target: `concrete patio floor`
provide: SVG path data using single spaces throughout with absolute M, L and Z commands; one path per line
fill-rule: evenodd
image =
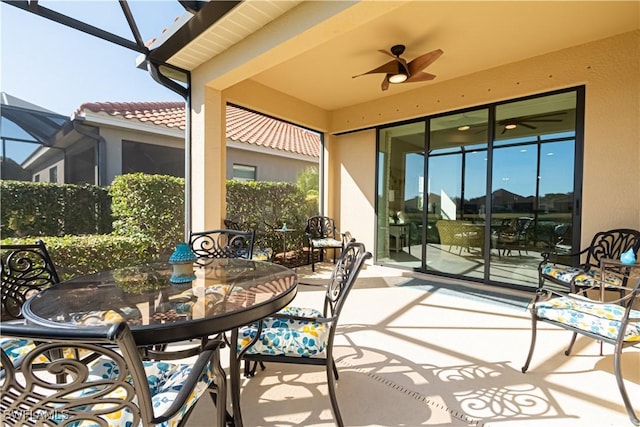
M 548 325 L 540 325 L 536 350 L 529 371 L 523 375 L 520 370 L 527 354 L 530 337 L 530 316 L 522 305 L 511 305 L 470 298 L 451 292 L 431 292 L 407 286 L 399 286 L 413 277 L 412 273 L 368 265 L 361 273 L 342 314 L 335 344 L 336 361 L 341 376 L 337 384 L 337 394 L 344 423 L 348 426 L 488 426 L 503 427 L 631 426 L 623 405 L 613 373 L 612 346 L 604 346 L 604 356 L 599 356 L 599 344 L 586 338 L 578 338 L 572 355 L 568 357 L 563 354 L 571 333 Z M 242 378 L 242 405 L 244 426 L 335 426 L 327 391 L 324 367 L 272 364 L 251 379 Z M 331 263 L 316 265 L 316 274 L 311 274 L 309 267 L 298 268 L 299 282 L 312 284 L 300 286 L 295 304 L 321 308 L 323 291 L 318 285 L 324 283 L 332 268 Z M 640 412 L 640 349 L 627 349 L 622 362 L 629 396 Z M 187 425 L 191 427 L 211 426 L 215 424 L 212 401 L 206 395 L 198 403 Z

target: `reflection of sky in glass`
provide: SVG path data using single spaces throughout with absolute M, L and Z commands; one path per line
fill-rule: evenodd
M 541 196 L 551 193 L 568 193 L 573 191 L 574 167 L 574 141 L 567 141 L 543 144 L 541 149 L 540 184 L 539 182 Z
M 7 140 L 5 144 L 5 150 L 4 157 L 12 159 L 17 163 L 20 164 L 32 153 L 40 146 L 38 144 L 34 144 Z M 3 137 L 29 140 L 33 140 L 35 139 L 14 123 L 3 118 L 1 125 L 2 133 Z
M 493 191 L 503 189 L 524 197 L 535 195 L 536 183 L 537 144 L 500 148 L 494 149 Z M 573 188 L 574 140 L 541 144 L 540 167 L 540 197 L 552 193 L 571 193 Z M 451 197 L 460 197 L 461 189 L 461 154 L 450 154 L 452 155 L 433 156 L 429 159 L 430 173 L 429 180 L 430 192 L 437 195 L 443 190 Z M 465 167 L 465 199 L 469 200 L 485 195 L 486 185 L 486 151 L 467 152 Z M 422 156 L 418 159 L 407 156 L 407 170 L 406 199 L 414 198 L 418 195 L 417 187 L 418 177 L 421 173 Z
M 406 177 L 405 184 L 405 200 L 409 200 L 415 198 L 423 190 L 418 187 L 421 181 L 419 177 L 423 176 L 424 162 L 424 157 L 422 154 L 414 153 L 408 153 L 405 159 L 405 165 L 406 169 L 405 176 Z

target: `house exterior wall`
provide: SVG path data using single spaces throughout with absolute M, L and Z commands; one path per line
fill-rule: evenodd
M 106 176 L 107 182 L 111 183 L 116 176 L 122 174 L 122 141 L 133 141 L 135 142 L 159 145 L 184 149 L 184 136 L 174 137 L 143 132 L 123 128 L 107 126 L 100 127 L 100 135 L 106 142 L 106 168 L 107 166 Z
M 332 131 L 346 131 L 356 126 L 365 127 L 443 112 L 570 87 L 585 85 L 586 89 L 582 218 L 582 242 L 588 242 L 597 231 L 623 227 L 640 229 L 640 114 L 640 30 L 565 50 L 433 85 L 404 94 L 334 112 L 332 126 Z M 363 202 L 357 205 L 352 202 L 347 209 L 343 200 L 375 200 L 375 173 L 357 180 L 358 174 L 341 168 L 333 168 L 341 175 L 347 175 L 348 179 L 336 178 L 326 195 L 333 200 L 328 204 L 342 208 L 335 212 L 343 229 L 370 217 L 372 224 L 356 236 L 373 245 L 375 212 L 373 203 Z M 375 165 L 375 132 L 367 131 L 344 134 L 330 148 L 329 157 L 335 162 L 346 165 L 352 163 L 351 158 L 368 159 Z M 352 151 L 344 147 L 357 144 L 359 151 Z M 353 197 L 356 192 L 362 192 L 361 197 Z M 360 169 L 359 173 L 368 173 Z
M 415 90 L 330 112 L 325 111 L 250 81 L 240 83 L 224 91 L 221 102 L 228 101 L 326 133 L 324 173 L 331 175 L 324 178 L 325 213 L 335 218 L 340 229 L 348 228 L 366 218 L 372 224 L 358 233 L 357 239 L 374 243 L 375 221 L 374 203 L 364 202 L 375 199 L 375 132 L 358 130 L 425 116 L 582 85 L 586 88 L 583 189 L 582 206 L 582 241 L 589 241 L 598 230 L 623 227 L 640 229 L 640 100 L 640 31 L 635 31 L 543 55 L 439 83 L 435 81 Z M 348 165 L 360 165 L 363 159 L 370 159 L 371 174 L 363 178 L 344 168 Z M 207 77 L 196 70 L 192 76 L 197 84 L 193 85 L 194 96 L 206 86 Z M 203 193 L 193 192 L 194 197 L 203 194 L 213 197 L 225 197 L 218 191 Z M 354 200 L 347 207 L 341 202 L 350 197 Z M 350 144 L 358 145 L 358 151 L 344 148 Z M 194 120 L 194 132 L 204 124 Z M 359 167 L 359 173 L 368 173 Z M 338 137 L 330 135 L 346 133 Z
M 261 181 L 288 182 L 296 182 L 297 176 L 309 166 L 318 166 L 318 160 L 309 161 L 279 156 L 235 148 L 227 146 L 227 151 L 226 174 L 227 179 L 233 179 L 233 164 L 239 164 L 251 166 L 256 166 L 256 180 Z

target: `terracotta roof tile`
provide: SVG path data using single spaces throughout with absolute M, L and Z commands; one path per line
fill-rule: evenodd
M 230 140 L 313 157 L 319 157 L 320 141 L 320 135 L 303 128 L 237 107 L 227 106 L 226 116 L 227 122 L 226 137 Z M 82 115 L 85 109 L 95 113 L 103 113 L 113 116 L 119 116 L 125 119 L 152 123 L 173 128 L 185 129 L 185 111 L 183 102 L 95 102 L 82 104 L 75 114 Z

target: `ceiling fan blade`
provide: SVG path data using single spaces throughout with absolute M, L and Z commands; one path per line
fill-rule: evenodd
M 431 52 L 422 55 L 417 57 L 408 63 L 409 71 L 411 75 L 423 70 L 430 65 L 441 56 L 443 52 L 440 48 Z
M 386 91 L 389 87 L 390 82 L 389 81 L 389 74 L 387 74 L 382 82 L 381 87 L 382 91 Z
M 433 80 L 436 76 L 432 74 L 423 72 L 419 72 L 415 73 L 411 73 L 409 77 L 405 82 L 405 83 L 416 82 Z
M 564 120 L 560 119 L 546 119 L 540 118 L 542 119 L 527 119 L 520 121 L 523 122 L 561 122 Z
M 381 66 L 364 73 L 351 77 L 354 78 L 365 75 L 370 74 L 382 73 L 386 74 L 395 73 L 398 71 L 398 61 L 394 59 Z
M 503 129 L 501 133 L 501 135 L 505 133 L 507 132 L 505 131 L 509 130 L 505 127 L 503 127 Z
M 532 125 L 530 125 L 524 122 L 519 122 L 518 124 L 522 126 L 526 127 L 530 129 L 537 129 L 537 127 Z

